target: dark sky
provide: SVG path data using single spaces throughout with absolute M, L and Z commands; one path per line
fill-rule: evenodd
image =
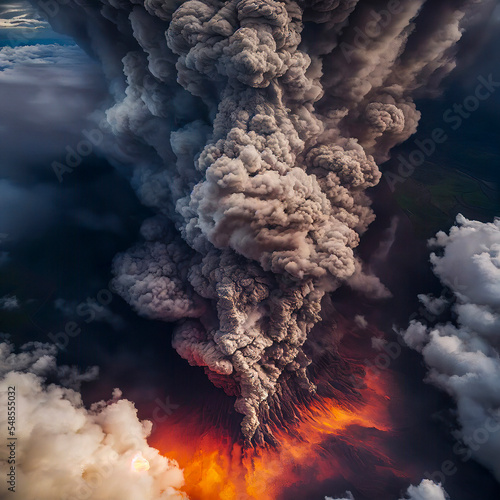
M 113 256 L 135 243 L 140 222 L 150 214 L 139 202 L 128 182 L 96 150 L 85 156 L 74 171 L 65 173 L 61 183 L 54 171 L 53 162 L 64 163 L 68 152 L 77 150 L 87 133 L 98 127 L 99 111 L 104 108 L 106 93 L 104 78 L 97 64 L 67 38 L 57 34 L 23 1 L 11 1 L 0 4 L 0 307 L 0 330 L 18 345 L 31 340 L 46 341 L 65 328 L 68 321 L 76 321 L 83 329 L 60 353 L 62 362 L 101 366 L 100 382 L 89 386 L 83 394 L 89 400 L 108 397 L 114 387 L 120 386 L 139 408 L 150 400 L 174 392 L 172 376 L 184 376 L 200 392 L 213 390 L 199 369 L 190 369 L 169 347 L 170 324 L 141 320 L 117 295 L 107 293 Z M 372 192 L 379 219 L 367 235 L 364 251 L 369 252 L 377 245 L 395 215 L 400 219 L 389 265 L 378 264 L 378 272 L 394 292 L 396 298 L 384 311 L 388 316 L 392 310 L 401 322 L 411 313 L 417 293 L 428 292 L 436 283 L 427 266 L 426 237 L 402 208 L 397 197 L 383 184 Z M 472 149 L 492 152 L 493 163 L 486 166 L 475 158 L 485 179 L 492 182 L 498 179 L 499 166 L 498 133 L 500 126 L 500 91 L 460 129 L 447 146 L 458 157 L 467 157 Z M 445 109 L 467 96 L 476 77 L 494 72 L 500 81 L 500 69 L 491 54 L 496 51 L 500 38 L 487 39 L 474 58 L 464 53 L 463 63 L 448 83 L 450 89 L 436 102 L 422 102 L 422 137 L 436 125 Z M 478 465 L 468 464 L 462 469 L 494 495 L 495 482 Z M 431 390 L 423 384 L 421 371 L 406 383 L 406 388 L 422 398 Z M 454 500 L 461 500 L 462 476 L 448 488 Z M 436 391 L 429 404 L 434 411 L 439 411 L 442 401 Z M 438 424 L 426 419 L 432 435 L 437 435 Z M 435 443 L 421 454 L 428 457 L 438 448 Z M 436 151 L 436 161 L 447 156 L 448 150 Z M 113 297 L 104 304 L 97 298 Z M 394 168 L 390 161 L 384 168 Z M 449 225 L 449 217 L 441 223 Z M 337 298 L 342 303 L 342 291 Z M 391 320 L 384 321 L 389 328 Z

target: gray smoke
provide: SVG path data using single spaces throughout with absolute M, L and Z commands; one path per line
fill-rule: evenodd
M 245 438 L 252 439 L 259 426 L 259 418 L 284 379 L 312 393 L 316 389 L 307 376 L 308 359 L 302 348 L 312 327 L 320 320 L 321 298 L 344 283 L 377 299 L 390 294 L 376 277 L 367 273 L 353 251 L 374 217 L 365 191 L 380 181 L 377 163 L 388 158 L 390 149 L 414 133 L 420 116 L 413 99 L 435 93 L 440 81 L 454 66 L 454 47 L 462 34 L 461 19 L 478 6 L 473 0 L 445 0 L 431 3 L 418 0 L 384 2 L 347 0 L 286 1 L 264 0 L 103 0 L 97 1 L 70 0 L 50 18 L 55 27 L 70 33 L 102 62 L 114 102 L 107 111 L 104 125 L 111 132 L 109 155 L 131 181 L 141 200 L 159 214 L 143 226 L 144 241 L 115 260 L 116 290 L 143 316 L 179 323 L 172 345 L 190 364 L 204 366 L 212 381 L 237 396 L 236 409 L 244 415 L 242 427 Z

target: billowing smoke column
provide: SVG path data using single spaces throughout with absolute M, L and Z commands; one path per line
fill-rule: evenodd
M 176 350 L 193 365 L 203 366 L 212 382 L 237 398 L 235 408 L 244 415 L 242 429 L 246 439 L 261 439 L 259 416 L 266 413 L 268 398 L 277 397 L 283 384 L 315 391 L 306 371 L 310 362 L 302 348 L 312 327 L 319 321 L 322 296 L 344 283 L 378 298 L 389 294 L 376 277 L 365 274 L 354 252 L 361 236 L 374 217 L 365 190 L 377 184 L 381 176 L 376 163 L 388 159 L 390 149 L 414 133 L 420 116 L 412 99 L 434 92 L 441 79 L 454 67 L 453 48 L 462 35 L 461 21 L 475 1 L 459 0 L 426 1 L 412 0 L 387 2 L 346 0 L 288 1 L 262 0 L 94 0 L 71 0 L 48 15 L 54 26 L 71 34 L 102 61 L 114 102 L 105 115 L 114 146 L 108 152 L 130 178 L 142 201 L 159 214 L 142 226 L 143 242 L 115 259 L 116 289 L 142 316 L 180 322 L 172 342 Z

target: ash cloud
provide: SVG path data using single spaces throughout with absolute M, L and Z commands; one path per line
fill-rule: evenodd
M 452 396 L 456 403 L 456 416 L 459 429 L 454 434 L 458 441 L 454 451 L 466 461 L 472 457 L 492 471 L 496 478 L 500 481 L 500 391 L 497 383 L 500 373 L 500 344 L 498 334 L 500 330 L 500 220 L 496 219 L 490 223 L 469 220 L 460 215 L 448 234 L 440 232 L 429 243 L 438 250 L 431 255 L 431 261 L 436 275 L 450 292 L 440 297 L 438 301 L 447 303 L 446 309 L 441 309 L 441 313 L 452 312 L 454 321 L 442 320 L 443 316 L 436 315 L 433 323 L 414 320 L 402 334 L 407 344 L 421 353 L 428 368 L 427 380 Z M 435 298 L 423 296 L 421 300 L 430 313 L 435 314 Z
M 286 381 L 312 393 L 316 390 L 306 371 L 310 361 L 302 349 L 310 331 L 320 319 L 322 297 L 344 283 L 377 299 L 390 295 L 377 278 L 366 271 L 355 253 L 360 238 L 374 218 L 366 191 L 380 181 L 378 163 L 387 159 L 391 148 L 414 133 L 420 116 L 413 99 L 435 93 L 441 80 L 454 68 L 454 46 L 461 37 L 463 18 L 489 3 L 449 0 L 440 2 L 438 9 L 423 0 L 392 2 L 391 12 L 385 3 L 373 1 L 304 2 L 265 0 L 197 1 L 100 1 L 93 4 L 73 0 L 60 7 L 50 22 L 70 35 L 102 62 L 114 101 L 101 128 L 107 128 L 115 150 L 107 152 L 130 180 L 142 202 L 159 214 L 143 226 L 144 241 L 115 259 L 116 289 L 142 316 L 180 323 L 172 344 L 191 364 L 204 366 L 210 379 L 237 397 L 235 408 L 244 415 L 242 429 L 246 438 L 263 439 L 259 424 L 271 398 L 277 397 L 279 384 Z
M 140 498 L 146 500 L 175 500 L 188 498 L 180 489 L 184 483 L 183 474 L 176 462 L 160 455 L 157 450 L 149 446 L 146 439 L 151 430 L 151 422 L 139 420 L 133 403 L 121 397 L 121 392 L 115 388 L 111 401 L 94 403 L 89 410 L 84 407 L 78 388 L 79 383 L 96 377 L 95 369 L 82 374 L 69 367 L 58 367 L 55 360 L 56 348 L 48 344 L 33 343 L 24 346 L 18 354 L 14 352 L 12 344 L 0 343 L 0 393 L 6 402 L 9 387 L 16 387 L 16 478 L 15 494 L 26 500 L 52 500 L 56 498 L 71 500 L 90 498 L 94 500 L 130 500 Z M 10 466 L 8 462 L 10 449 L 3 445 L 0 452 L 0 468 L 5 478 Z M 132 461 L 138 453 L 149 462 L 149 470 L 140 472 L 132 469 Z M 66 381 L 65 385 L 49 384 L 46 379 L 55 376 Z M 7 411 L 1 411 L 0 424 L 7 430 Z M 6 498 L 13 494 L 3 489 Z M 68 381 L 74 388 L 67 388 Z

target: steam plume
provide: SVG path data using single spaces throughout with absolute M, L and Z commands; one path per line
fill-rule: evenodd
M 476 1 L 446 0 L 431 3 L 420 0 L 389 2 L 345 0 L 325 1 L 227 0 L 102 0 L 95 2 L 70 0 L 50 18 L 54 26 L 69 33 L 102 61 L 114 102 L 106 113 L 105 125 L 113 135 L 111 156 L 130 179 L 142 201 L 159 214 L 143 226 L 144 241 L 115 260 L 116 289 L 142 316 L 180 323 L 173 340 L 174 348 L 192 364 L 204 366 L 211 381 L 237 397 L 235 408 L 244 415 L 242 429 L 246 438 L 263 439 L 257 429 L 270 399 L 277 397 L 278 385 L 284 381 L 312 393 L 315 389 L 306 372 L 310 362 L 302 349 L 310 331 L 320 318 L 321 298 L 344 283 L 378 298 L 390 295 L 376 277 L 366 274 L 354 251 L 374 216 L 365 190 L 377 184 L 381 176 L 376 163 L 388 159 L 390 149 L 414 133 L 420 116 L 412 99 L 432 93 L 454 65 L 453 49 L 461 34 L 461 21 Z

